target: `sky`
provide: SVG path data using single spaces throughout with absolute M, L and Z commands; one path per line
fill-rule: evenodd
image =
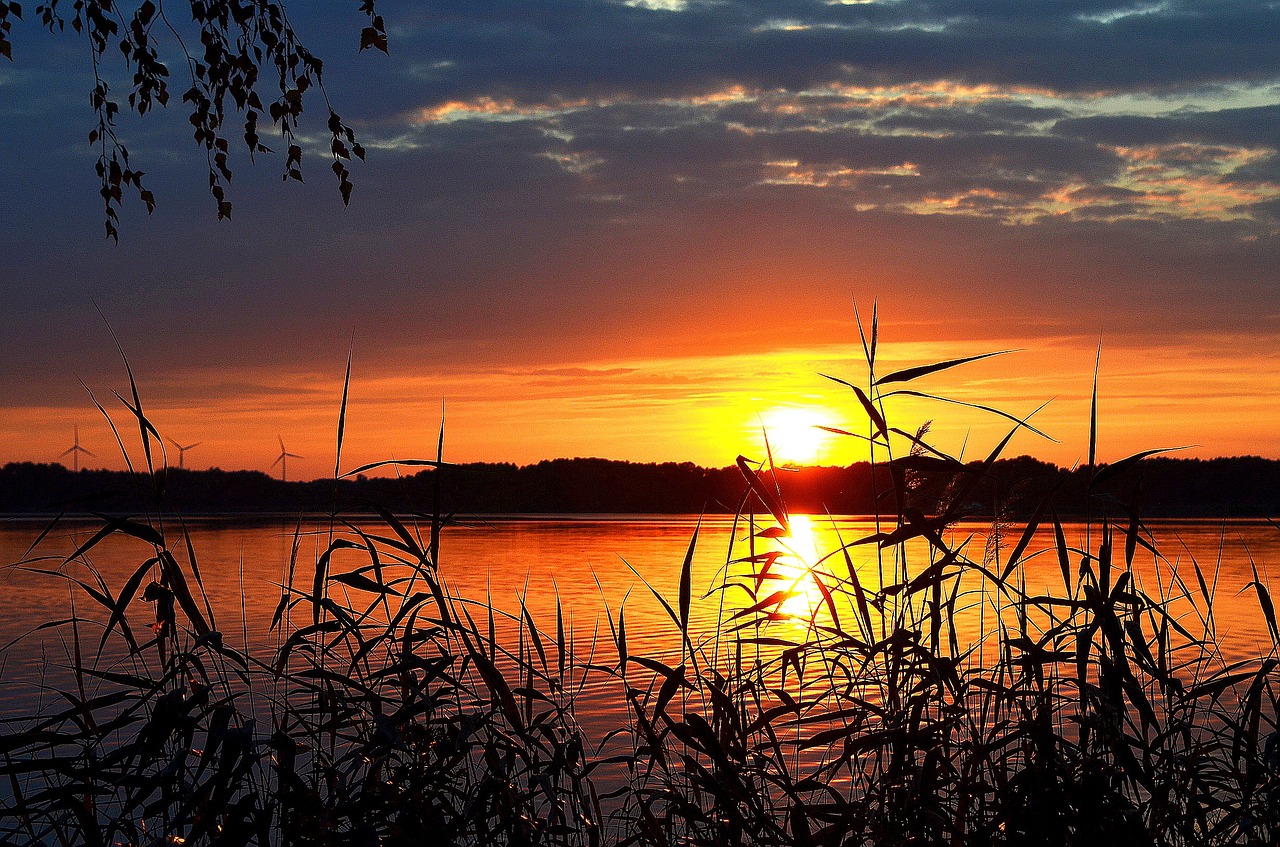
M 125 464 L 92 394 L 121 425 L 129 451 L 140 452 L 116 393 L 129 387 L 111 332 L 129 357 L 149 419 L 189 451 L 188 467 L 267 468 L 286 442 L 291 477 L 330 474 L 346 358 L 353 358 L 344 465 L 432 455 L 443 411 L 447 459 L 525 463 L 564 455 L 729 465 L 739 453 L 763 457 L 762 431 L 797 460 L 844 464 L 867 456 L 858 437 L 803 438 L 815 423 L 865 434 L 867 422 L 852 391 L 822 374 L 865 385 L 867 371 L 855 316 L 880 316 L 877 372 L 991 351 L 1015 351 L 902 386 L 1031 418 L 1049 439 L 1024 431 L 1007 448 L 1069 466 L 1087 457 L 1090 393 L 1099 346 L 1099 458 L 1111 461 L 1146 448 L 1184 446 L 1189 457 L 1280 454 L 1280 2 L 1046 0 L 1042 2 L 555 0 L 382 3 L 391 51 L 360 51 L 358 3 L 287 2 L 297 33 L 325 62 L 325 93 L 369 153 L 351 168 L 355 191 L 344 208 L 328 164 L 323 102 L 309 99 L 301 127 L 305 184 L 281 180 L 283 157 L 231 153 L 233 218 L 219 222 L 183 105 L 120 121 L 119 132 L 159 205 L 124 204 L 118 245 L 104 239 L 92 148 L 89 51 L 78 36 L 45 34 L 31 15 L 13 27 L 13 61 L 0 60 L 0 356 L 0 461 L 52 461 L 79 433 L 93 467 Z M 898 395 L 886 401 L 892 423 L 911 431 L 927 421 L 941 449 L 981 457 L 1009 430 L 1009 420 L 955 404 Z M 119 93 L 130 83 L 115 56 L 102 67 Z

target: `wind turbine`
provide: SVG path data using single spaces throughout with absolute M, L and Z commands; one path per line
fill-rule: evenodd
M 291 457 L 299 459 L 305 458 L 299 455 L 291 453 L 287 451 L 283 442 L 282 437 L 278 435 L 278 439 L 281 450 L 280 454 L 272 464 L 273 469 L 278 463 L 281 468 L 281 482 L 287 481 L 287 458 Z
M 60 459 L 70 454 L 73 459 L 73 472 L 78 472 L 79 468 L 78 462 L 79 454 L 83 453 L 91 457 L 96 457 L 95 454 L 80 445 L 78 435 L 78 425 L 74 429 L 74 440 L 73 445 L 58 456 Z
M 179 468 L 184 469 L 185 452 L 190 449 L 198 446 L 203 442 L 197 442 L 190 445 L 183 446 L 173 439 L 171 438 L 167 438 L 175 447 L 179 452 Z

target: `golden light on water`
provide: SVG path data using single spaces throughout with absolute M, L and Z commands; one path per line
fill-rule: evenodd
M 789 596 L 779 605 L 778 612 L 808 622 L 823 603 L 823 598 L 811 570 L 820 557 L 812 518 L 807 515 L 791 515 L 790 520 L 790 536 L 778 540 L 786 554 L 777 564 L 778 575 L 784 580 L 782 584 L 789 592 Z

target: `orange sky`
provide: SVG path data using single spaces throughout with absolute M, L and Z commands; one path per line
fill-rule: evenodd
M 447 408 L 446 457 L 456 461 L 510 461 L 522 464 L 556 456 L 595 456 L 643 461 L 690 461 L 709 466 L 730 465 L 739 453 L 762 458 L 761 424 L 785 409 L 797 410 L 831 426 L 865 433 L 866 421 L 851 391 L 818 375 L 823 372 L 863 384 L 865 371 L 852 313 L 848 323 L 851 342 L 738 355 L 569 360 L 551 366 L 462 370 L 408 377 L 398 369 L 380 374 L 363 365 L 357 339 L 343 467 L 389 458 L 428 458 L 434 447 L 442 400 Z M 1104 340 L 1100 385 L 1100 458 L 1111 461 L 1147 448 L 1193 445 L 1180 456 L 1280 455 L 1280 351 L 1257 347 L 1252 338 L 1200 337 L 1156 346 Z M 217 377 L 189 369 L 157 382 L 139 373 L 145 408 L 163 433 L 182 443 L 203 442 L 187 456 L 188 467 L 268 468 L 278 452 L 276 433 L 303 459 L 290 461 L 291 477 L 322 477 L 331 471 L 343 363 L 335 360 L 327 370 L 282 372 L 274 368 L 237 375 L 254 391 L 231 391 L 194 404 L 167 399 L 167 380 L 188 387 Z M 1019 348 L 1018 352 L 942 372 L 904 386 L 1026 415 L 1047 401 L 1033 422 L 1058 443 L 1025 432 L 1015 438 L 1006 455 L 1027 454 L 1070 466 L 1087 453 L 1088 406 L 1096 339 L 1076 336 L 897 342 L 890 324 L 878 353 L 879 372 L 996 349 Z M 14 409 L 0 424 L 10 459 L 49 461 L 70 444 L 73 425 L 80 425 L 82 444 L 97 454 L 86 466 L 124 466 L 109 430 L 86 396 L 83 407 Z M 984 455 L 1011 426 L 1005 420 L 966 408 L 911 398 L 894 398 L 886 406 L 892 422 L 908 430 L 932 419 L 931 437 L 941 449 L 975 458 Z M 856 439 L 834 436 L 822 440 L 812 461 L 837 465 L 866 458 L 865 447 Z M 129 445 L 136 450 L 137 436 L 122 405 L 101 389 Z M 794 458 L 783 430 L 770 436 L 783 459 Z

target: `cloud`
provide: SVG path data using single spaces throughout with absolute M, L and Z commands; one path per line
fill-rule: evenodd
M 1131 90 L 1165 91 L 1230 80 L 1266 80 L 1280 75 L 1280 45 L 1272 36 L 1280 22 L 1280 9 L 1254 2 L 1095 3 L 883 2 L 852 4 L 787 2 L 684 3 L 661 10 L 620 4 L 547 0 L 509 9 L 489 4 L 440 4 L 416 14 L 399 46 L 413 55 L 454 62 L 441 84 L 453 97 L 494 92 L 525 98 L 552 91 L 567 97 L 620 92 L 642 96 L 679 96 L 732 81 L 754 88 L 799 90 L 854 76 L 895 84 L 934 79 L 1079 92 Z
M 1206 111 L 1182 111 L 1160 116 L 1134 115 L 1112 115 L 1066 118 L 1056 123 L 1053 129 L 1056 134 L 1084 138 L 1106 144 L 1121 146 L 1135 146 L 1183 142 L 1207 145 L 1274 147 L 1280 142 L 1280 103 L 1264 106 Z
M 437 120 L 422 130 L 428 150 L 448 144 L 438 116 L 451 115 L 491 141 L 503 134 L 530 146 L 511 161 L 534 156 L 556 163 L 569 180 L 563 186 L 584 196 L 636 202 L 674 202 L 691 192 L 739 193 L 785 185 L 840 193 L 850 209 L 985 217 L 1016 225 L 1033 225 L 1049 215 L 1094 219 L 1191 219 L 1249 221 L 1277 189 L 1263 167 L 1275 154 L 1275 147 L 1239 144 L 1262 139 L 1255 129 L 1273 109 L 1237 109 L 1159 117 L 1062 118 L 1079 105 L 1047 94 L 934 81 L 901 87 L 829 86 L 806 92 L 754 91 L 736 85 L 681 99 L 646 100 L 638 97 L 546 104 L 483 100 L 432 114 Z M 1110 189 L 1128 191 L 1124 204 L 1099 199 Z M 496 114 L 512 131 L 487 127 Z M 510 173 L 509 169 L 489 168 L 486 173 Z M 1259 232 L 1271 225 L 1259 218 Z M 1200 140 L 1160 143 L 1177 138 Z

